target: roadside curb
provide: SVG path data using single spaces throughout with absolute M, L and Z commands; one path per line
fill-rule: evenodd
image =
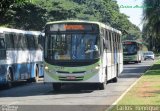
M 106 111 L 110 111 L 121 99 L 125 96 L 127 92 L 130 92 L 128 91 L 132 89 L 130 88 L 134 88 L 132 87 L 136 85 L 136 84 L 147 71 L 159 60 L 159 58 L 155 61 L 154 62 L 150 67 L 146 69 L 144 73 L 142 73 L 142 74 L 130 87 L 117 99 L 110 107 L 106 109 Z

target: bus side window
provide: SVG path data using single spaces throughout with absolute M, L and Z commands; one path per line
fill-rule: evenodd
M 19 34 L 19 44 L 18 48 L 23 49 L 23 50 L 26 49 L 27 45 L 26 47 L 26 43 L 25 39 L 24 34 Z
M 121 40 L 121 36 L 119 34 L 119 42 L 120 46 L 119 44 L 120 48 L 119 46 L 120 50 L 119 48 L 120 52 L 123 52 Z
M 0 49 L 5 49 L 5 43 L 3 38 L 0 38 Z
M 111 53 L 113 53 L 113 35 L 111 31 L 110 33 L 110 43 Z
M 28 35 L 26 35 L 27 41 L 27 45 L 28 49 L 33 50 L 35 49 L 35 41 L 33 35 L 26 34 Z
M 106 38 L 108 49 L 107 47 L 107 52 L 110 52 L 110 43 L 109 36 L 109 32 L 110 31 L 106 30 Z
M 25 37 L 25 35 L 23 34 L 21 34 L 22 38 L 21 43 L 22 49 L 27 49 L 27 43 Z
M 19 36 L 18 38 L 19 35 L 15 33 L 13 33 L 13 37 L 15 49 L 18 49 L 19 43 L 19 39 L 18 41 Z
M 44 41 L 45 41 L 43 36 L 41 35 L 39 35 L 38 40 L 38 48 L 43 49 L 44 47 Z
M 22 33 L 18 33 L 20 34 L 15 34 L 15 36 L 14 43 L 17 49 L 22 49 L 23 51 L 26 47 L 26 45 L 24 37 Z
M 38 36 L 36 35 L 34 36 L 33 36 L 35 47 L 36 49 L 40 48 L 38 44 Z
M 116 32 L 115 36 L 116 48 L 117 53 L 118 51 L 118 44 L 117 37 L 118 39 L 118 34 Z
M 102 31 L 103 44 L 103 49 L 106 49 L 104 50 L 108 49 L 108 43 L 107 38 L 107 34 L 104 28 Z
M 110 52 L 112 52 L 112 38 L 111 40 L 112 36 L 111 38 L 111 32 L 109 32 L 109 39 L 110 45 L 109 43 L 110 47 Z
M 14 40 L 13 42 L 14 38 L 13 40 L 13 34 L 11 33 L 5 33 L 5 34 L 6 48 L 9 49 L 14 49 Z
M 118 52 L 120 52 L 119 48 L 120 50 L 120 48 L 119 35 L 117 33 L 117 45 L 118 43 L 117 48 Z
M 114 38 L 114 45 L 113 43 L 114 47 L 114 51 L 117 51 L 117 47 L 116 38 L 116 33 L 114 32 L 113 34 Z
M 113 44 L 113 53 L 115 49 L 115 36 L 114 32 L 112 32 L 112 36 Z

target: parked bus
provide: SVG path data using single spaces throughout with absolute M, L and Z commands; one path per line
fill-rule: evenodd
M 69 20 L 71 21 L 62 21 L 50 22 L 46 24 L 45 29 L 45 42 L 44 55 L 45 67 L 44 82 L 48 82 L 53 83 L 53 90 L 60 90 L 63 83 L 96 83 L 96 85 L 100 90 L 104 89 L 107 81 L 112 80 L 116 83 L 118 75 L 122 72 L 123 68 L 123 59 L 121 39 L 121 32 L 106 25 L 102 23 L 89 21 Z
M 143 44 L 142 43 L 134 40 L 125 40 L 127 41 L 123 41 L 123 50 L 124 60 L 123 60 L 125 63 L 130 62 L 141 63 L 141 62 L 143 59 L 143 50 L 142 52 Z
M 33 80 L 37 81 L 39 77 L 43 76 L 43 69 L 42 65 L 43 61 L 43 52 L 42 48 L 39 43 L 38 45 L 38 40 L 41 35 L 41 32 L 35 31 L 25 31 L 16 29 L 6 28 L 0 27 L 0 85 L 6 85 L 10 87 L 12 84 L 12 82 L 14 82 L 22 80 Z

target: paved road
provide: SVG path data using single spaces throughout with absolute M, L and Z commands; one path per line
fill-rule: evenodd
M 105 109 L 106 105 L 110 105 L 114 103 L 124 92 L 127 88 L 137 80 L 153 63 L 153 61 L 143 61 L 142 63 L 138 64 L 134 64 L 132 63 L 124 65 L 124 70 L 122 74 L 120 76 L 117 83 L 108 83 L 105 90 L 97 90 L 92 86 L 94 85 L 72 85 L 64 86 L 60 92 L 57 92 L 53 91 L 52 86 L 51 84 L 43 84 L 43 82 L 37 83 L 25 83 L 22 85 L 17 86 L 10 89 L 6 89 L 0 90 L 0 104 L 3 105 L 55 105 L 65 105 L 63 106 L 57 106 L 55 110 L 53 111 L 66 111 L 67 109 L 71 111 L 71 106 L 72 104 L 72 109 L 73 111 L 77 111 L 79 108 L 79 111 L 91 111 L 91 108 L 93 108 L 92 110 L 96 108 L 99 108 L 94 111 L 98 111 Z M 44 106 L 43 108 L 47 107 L 48 109 L 52 109 L 52 106 Z M 29 107 L 25 106 L 25 107 L 30 108 L 34 106 Z M 26 109 L 30 111 L 32 110 L 28 109 Z M 85 108 L 83 107 L 81 106 L 85 106 Z M 35 107 L 34 110 L 36 111 Z M 39 110 L 38 108 L 37 111 Z M 45 110 L 47 109 L 42 109 Z

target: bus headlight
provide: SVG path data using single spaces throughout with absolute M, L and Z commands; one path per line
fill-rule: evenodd
M 101 66 L 96 66 L 95 68 L 97 71 L 100 67 Z
M 48 66 L 45 66 L 45 70 L 48 70 L 49 69 Z

